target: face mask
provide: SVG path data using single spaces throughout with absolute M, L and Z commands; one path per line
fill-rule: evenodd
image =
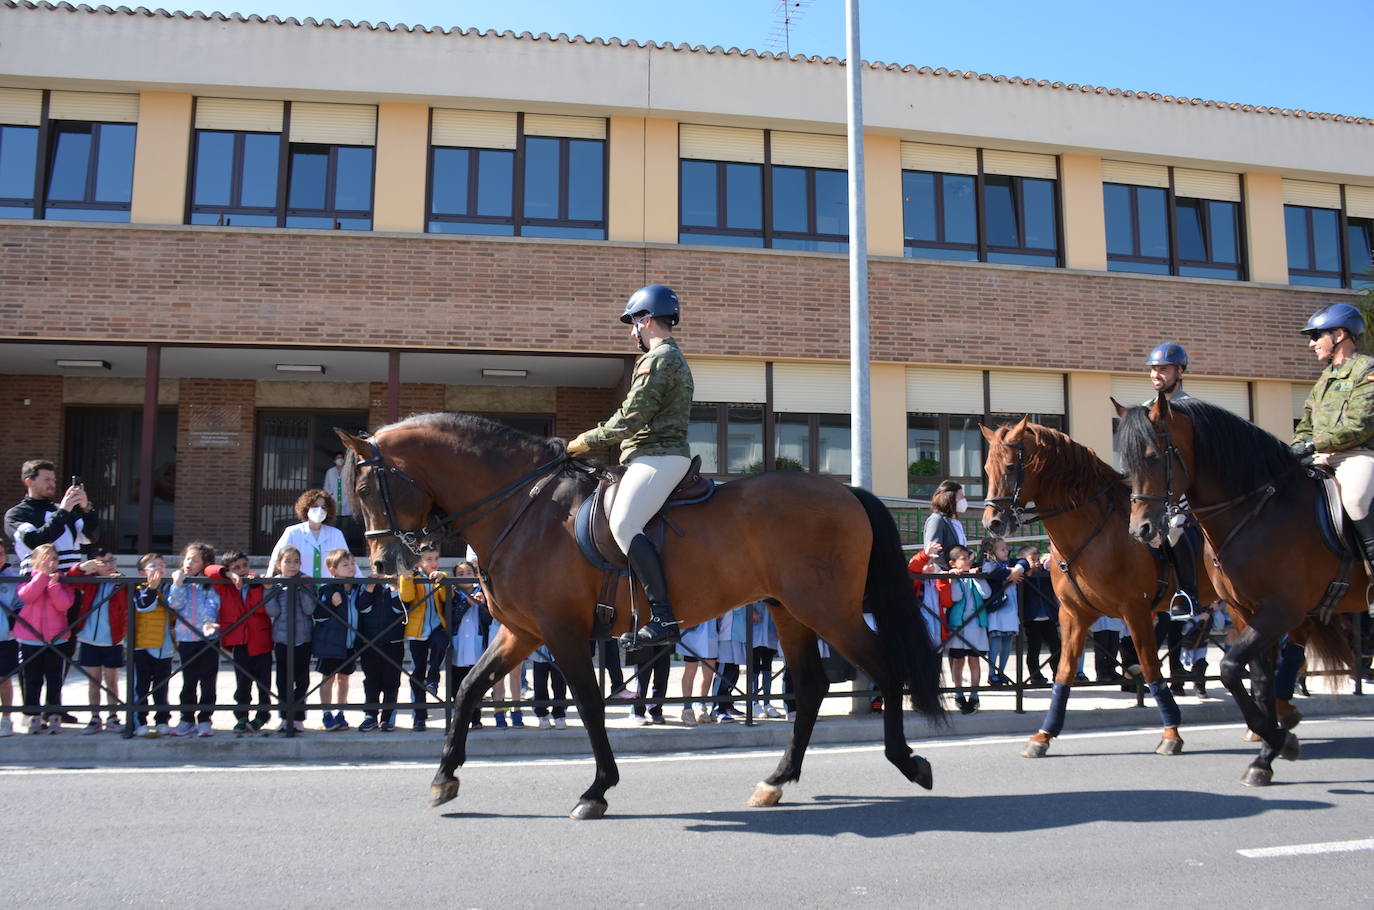
M 335 466 L 342 467 L 344 463 L 344 459 L 341 457 L 335 457 L 334 462 Z
M 320 507 L 314 507 L 308 510 L 307 515 L 309 521 L 316 524 L 323 524 L 327 514 L 325 509 Z
M 639 324 L 635 324 L 633 328 L 633 334 L 636 341 L 641 352 L 647 353 L 650 349 L 643 339 L 641 333 L 641 327 Z
M 966 511 L 968 507 L 968 503 L 967 499 L 961 497 L 956 504 L 956 510 L 958 513 L 962 513 Z

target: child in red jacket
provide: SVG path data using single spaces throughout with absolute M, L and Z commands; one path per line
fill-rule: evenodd
M 222 554 L 223 563 L 208 565 L 204 570 L 207 577 L 224 580 L 229 583 L 216 586 L 220 596 L 219 624 L 221 629 L 221 644 L 231 654 L 236 680 L 234 695 L 236 707 L 234 733 L 240 735 L 261 730 L 270 719 L 271 692 L 270 687 L 273 659 L 272 620 L 261 607 L 263 587 L 245 583 L 251 577 L 248 557 L 239 550 Z M 249 710 L 254 684 L 258 690 L 257 712 L 250 721 Z
M 73 586 L 81 597 L 78 618 L 78 664 L 88 676 L 89 702 L 92 706 L 92 716 L 82 733 L 87 735 L 107 731 L 116 731 L 122 727 L 114 709 L 119 700 L 119 671 L 126 664 L 124 643 L 128 613 L 128 588 L 119 584 L 90 582 Z M 95 556 L 71 568 L 67 574 L 76 578 L 115 576 L 119 574 L 113 553 L 104 547 Z M 100 715 L 102 693 L 106 696 L 109 715 L 102 726 Z
M 948 637 L 948 630 L 944 623 L 953 601 L 950 579 L 919 579 L 912 579 L 916 593 L 923 606 L 922 613 L 932 643 L 945 641 Z M 936 573 L 943 571 L 935 559 L 943 546 L 937 541 L 932 541 L 925 549 L 917 552 L 909 562 L 908 569 L 911 574 Z

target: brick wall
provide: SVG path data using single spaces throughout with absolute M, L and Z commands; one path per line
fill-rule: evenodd
M 96 340 L 224 341 L 218 327 L 226 310 L 236 313 L 235 342 L 300 344 L 303 338 L 282 326 L 311 325 L 310 343 L 624 353 L 626 344 L 618 317 L 625 295 L 650 280 L 672 284 L 684 298 L 685 316 L 679 335 L 687 352 L 779 358 L 845 358 L 848 345 L 847 263 L 840 257 L 425 236 L 385 237 L 347 232 L 320 234 L 36 223 L 0 225 L 0 325 L 39 325 L 38 337 L 72 336 L 66 326 L 81 326 L 80 338 Z M 1308 380 L 1317 372 L 1295 330 L 1314 309 L 1345 296 L 1310 289 L 951 263 L 883 260 L 871 262 L 872 356 L 884 361 L 1137 371 L 1144 354 L 1162 337 L 1180 341 L 1191 351 L 1194 374 Z M 60 328 L 45 317 L 56 310 L 67 314 Z
M 178 548 L 193 540 L 207 540 L 218 549 L 231 547 L 248 549 L 251 541 L 254 465 L 254 380 L 180 379 L 176 450 L 177 466 L 177 491 L 174 514 L 174 539 Z
M 569 439 L 609 418 L 621 400 L 614 389 L 568 387 L 557 389 L 554 435 Z
M 441 412 L 445 410 L 445 386 L 438 384 L 402 383 L 399 396 L 399 420 L 415 414 Z M 369 385 L 369 404 L 368 427 L 373 430 L 389 422 L 388 404 L 388 385 L 383 382 L 374 382 Z
M 63 417 L 63 378 L 59 376 L 33 375 L 2 375 L 0 379 L 0 412 L 3 416 L 3 430 L 0 434 L 0 512 L 23 499 L 25 489 L 20 479 L 20 468 L 25 461 L 35 458 L 51 460 L 57 467 L 59 494 L 67 487 L 64 482 L 62 437 Z

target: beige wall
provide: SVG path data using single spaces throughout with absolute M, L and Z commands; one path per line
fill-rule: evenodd
M 332 410 L 368 410 L 368 382 L 330 382 L 275 380 L 258 380 L 255 385 L 255 407 Z
M 64 405 L 131 406 L 142 406 L 144 402 L 145 382 L 140 378 L 108 377 L 81 377 L 70 376 L 62 378 L 62 399 Z M 159 405 L 174 405 L 178 403 L 179 387 L 177 379 L 164 378 L 159 381 L 158 398 Z
M 872 461 L 874 492 L 881 496 L 907 497 L 906 370 L 903 364 L 875 363 L 870 365 L 870 389 L 872 444 Z
M 142 92 L 140 96 L 133 178 L 130 220 L 135 223 L 180 224 L 185 220 L 192 100 L 190 93 L 168 92 Z
M 1112 458 L 1112 420 L 1115 414 L 1110 401 L 1111 389 L 1111 376 L 1105 373 L 1069 372 L 1068 377 L 1068 424 L 1070 435 L 1077 441 L 1094 449 L 1102 460 L 1110 462 Z
M 678 150 L 676 121 L 652 118 L 611 116 L 609 129 L 608 239 L 631 242 L 677 243 L 678 239 Z
M 867 214 L 868 250 L 871 255 L 900 256 L 904 254 L 900 138 L 891 136 L 866 135 L 864 143 Z
M 1285 228 L 1283 215 L 1282 180 L 1281 175 L 1269 173 L 1244 173 L 1242 177 L 1249 280 L 1254 281 L 1281 284 L 1288 284 L 1288 271 Z
M 1251 383 L 1253 412 L 1253 423 L 1284 440 L 1291 440 L 1293 433 L 1293 410 L 1292 383 L 1284 381 L 1264 380 L 1256 380 Z
M 679 218 L 678 173 L 678 120 L 650 118 L 645 121 L 646 126 L 644 241 L 659 243 L 677 243 Z
M 1065 266 L 1075 269 L 1106 270 L 1105 225 L 1102 179 L 1101 158 L 1096 156 L 1064 154 L 1060 156 L 1061 190 L 1064 218 Z
M 376 173 L 374 188 L 374 231 L 424 232 L 426 219 L 425 205 L 429 130 L 429 106 L 417 104 L 383 103 L 378 105 L 377 120 Z

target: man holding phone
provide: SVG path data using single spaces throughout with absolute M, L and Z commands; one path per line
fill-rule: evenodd
M 21 573 L 28 574 L 32 549 L 43 544 L 53 544 L 58 552 L 60 571 L 65 572 L 83 560 L 80 548 L 95 531 L 97 519 L 79 479 L 75 477 L 59 501 L 54 502 L 57 490 L 56 470 L 53 464 L 47 460 L 35 459 L 23 463 L 20 476 L 26 488 L 26 498 L 6 512 L 4 526 L 6 534 L 13 542 L 13 548 L 21 563 Z

